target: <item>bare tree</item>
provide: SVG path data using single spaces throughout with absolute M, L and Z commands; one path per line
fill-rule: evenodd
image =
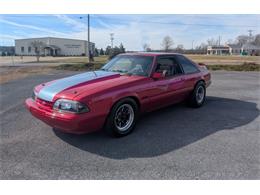
M 211 38 L 207 40 L 207 45 L 211 46 L 218 45 L 219 44 L 219 40 L 215 40 L 214 38 Z
M 119 46 L 120 51 L 121 53 L 125 53 L 126 51 L 126 50 L 123 45 L 122 42 Z
M 166 51 L 166 52 L 170 50 L 174 43 L 171 37 L 169 36 L 165 36 L 162 42 L 162 46 L 164 51 Z
M 183 44 L 178 44 L 176 48 L 176 50 L 184 50 L 184 48 Z
M 250 38 L 248 37 L 250 36 L 244 35 L 240 35 L 237 37 L 237 41 L 239 45 L 242 45 L 248 43 Z
M 143 50 L 147 52 L 151 52 L 152 50 L 149 44 L 145 43 L 144 45 L 143 43 Z
M 257 34 L 254 39 L 253 44 L 259 46 L 260 46 L 260 34 Z
M 38 63 L 41 55 L 41 54 L 45 47 L 46 46 L 45 43 L 44 43 L 40 41 L 36 41 L 38 40 L 31 42 L 31 45 L 34 50 L 36 57 Z
M 146 52 L 151 52 L 152 50 L 149 46 L 146 50 Z
M 143 43 L 143 50 L 146 51 L 148 50 L 146 49 L 150 47 L 149 46 L 146 42 L 144 45 Z
M 207 49 L 208 45 L 207 44 L 202 42 L 201 44 L 196 46 L 194 51 L 193 49 L 192 52 L 194 54 L 206 54 L 207 53 Z
M 200 45 L 196 47 L 196 50 L 207 50 L 207 44 L 205 43 L 201 43 Z
M 227 42 L 227 44 L 234 44 L 234 41 L 232 39 L 228 39 Z

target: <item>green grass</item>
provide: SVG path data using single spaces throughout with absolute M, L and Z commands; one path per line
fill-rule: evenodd
M 260 66 L 259 64 L 249 63 L 245 63 L 241 65 L 207 65 L 207 67 L 208 69 L 213 71 L 218 70 L 235 71 L 260 71 Z
M 208 61 L 206 60 L 215 61 L 234 61 L 236 62 L 251 61 L 260 63 L 260 56 L 249 56 L 231 55 L 225 55 L 227 56 L 221 55 L 196 55 L 188 54 L 186 56 L 195 61 Z
M 61 70 L 82 71 L 88 71 L 101 68 L 108 60 L 108 56 L 98 56 L 100 57 L 95 57 L 95 61 L 90 63 L 86 63 L 87 58 L 83 58 L 71 59 L 66 59 L 66 61 L 60 65 L 56 66 L 53 67 L 56 69 Z M 236 71 L 260 71 L 260 63 L 259 65 L 258 60 L 254 62 L 244 62 L 238 61 L 237 64 L 233 64 L 231 61 L 224 64 L 222 63 L 218 63 L 217 61 L 213 61 L 208 63 L 204 63 L 207 64 L 208 69 L 213 71 L 217 70 Z M 232 58 L 242 58 L 236 56 Z M 227 56 L 225 56 L 221 58 L 227 58 Z M 202 56 L 205 57 L 210 57 L 208 56 Z M 260 57 L 256 58 L 259 59 L 259 58 Z
M 207 65 L 207 68 L 210 70 L 214 71 L 218 70 L 235 71 L 260 71 L 260 65 L 250 64 L 246 65 L 242 64 L 244 65 Z M 64 64 L 54 67 L 55 69 L 59 70 L 63 70 L 80 71 L 88 71 L 101 68 L 101 64 L 95 64 L 95 69 L 93 65 L 93 64 Z

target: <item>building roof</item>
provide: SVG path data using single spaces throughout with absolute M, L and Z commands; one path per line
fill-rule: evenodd
M 87 40 L 75 39 L 69 38 L 55 37 L 34 37 L 30 38 L 18 39 L 15 39 L 15 41 L 19 40 L 23 40 L 38 39 L 60 39 L 69 40 L 82 41 L 86 41 L 87 43 Z M 94 42 L 89 42 L 92 43 Z
M 229 47 L 228 46 L 220 45 L 214 45 L 212 46 L 208 46 L 208 49 L 221 49 L 222 50 L 229 49 Z

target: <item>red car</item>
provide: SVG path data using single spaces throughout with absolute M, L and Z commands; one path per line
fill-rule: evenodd
M 138 117 L 140 113 L 152 111 L 165 106 L 186 100 L 192 107 L 201 107 L 205 101 L 206 89 L 211 83 L 211 76 L 204 64 L 196 64 L 181 54 L 159 53 L 127 53 L 116 56 L 99 70 L 80 74 L 38 85 L 34 89 L 33 97 L 26 100 L 26 105 L 29 111 L 37 118 L 54 128 L 70 133 L 78 134 L 96 131 L 103 128 L 110 134 L 117 136 L 123 136 L 128 134 L 133 130 Z

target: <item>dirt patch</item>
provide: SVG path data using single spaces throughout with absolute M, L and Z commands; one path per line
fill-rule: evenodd
M 38 67 L 0 67 L 0 84 L 5 83 L 9 81 L 18 79 L 26 77 L 31 75 L 40 74 L 46 74 L 52 71 L 53 71 L 53 69 L 49 67 L 42 67 L 36 66 Z

